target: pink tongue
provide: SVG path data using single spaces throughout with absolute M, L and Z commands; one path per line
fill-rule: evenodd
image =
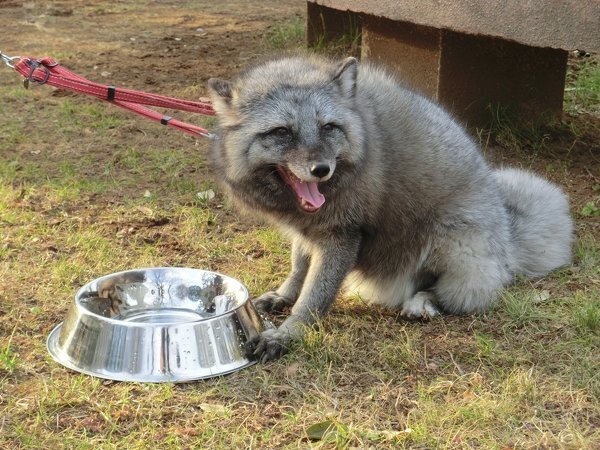
M 325 198 L 319 191 L 316 182 L 309 182 L 293 181 L 292 186 L 299 197 L 301 198 L 314 207 L 317 208 L 321 207 L 325 203 Z

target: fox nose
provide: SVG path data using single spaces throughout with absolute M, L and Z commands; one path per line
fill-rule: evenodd
M 330 168 L 329 164 L 325 163 L 317 163 L 312 165 L 310 169 L 310 173 L 314 176 L 319 178 L 323 178 L 327 176 L 330 172 Z

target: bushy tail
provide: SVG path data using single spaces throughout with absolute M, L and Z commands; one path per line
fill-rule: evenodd
M 573 240 L 573 222 L 570 215 L 568 199 L 559 187 L 529 172 L 516 169 L 501 169 L 494 172 L 505 200 L 505 205 L 512 217 L 512 231 L 515 244 L 515 252 L 516 272 L 532 277 L 544 275 L 556 268 L 570 263 Z

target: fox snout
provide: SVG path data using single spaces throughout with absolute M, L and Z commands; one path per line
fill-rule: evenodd
M 335 169 L 335 161 L 322 160 L 317 162 L 291 163 L 286 166 L 278 166 L 277 170 L 283 181 L 286 184 L 294 191 L 301 207 L 304 211 L 312 213 L 317 211 L 325 202 L 325 198 L 319 189 L 319 184 L 330 179 Z
M 326 177 L 331 172 L 331 168 L 329 163 L 327 162 L 317 162 L 319 163 L 312 164 L 310 168 L 310 172 L 312 175 L 321 179 Z
M 331 178 L 335 169 L 335 161 L 324 159 L 323 160 L 299 162 L 292 162 L 288 163 L 288 168 L 295 176 L 304 181 L 324 182 Z

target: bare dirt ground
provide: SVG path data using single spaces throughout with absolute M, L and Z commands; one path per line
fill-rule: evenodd
M 132 2 L 10 2 L 0 2 L 3 52 L 31 56 L 52 56 L 69 69 L 95 81 L 172 96 L 194 99 L 204 94 L 207 79 L 211 77 L 227 77 L 253 59 L 269 50 L 264 36 L 274 24 L 303 16 L 302 2 L 287 1 L 266 3 L 235 1 L 211 5 L 165 1 L 156 3 Z M 45 160 L 57 150 L 58 142 L 46 145 L 42 141 L 38 159 Z M 64 92 L 44 92 L 38 108 L 53 107 L 52 99 L 48 100 L 48 94 L 57 97 L 72 95 Z M 36 123 L 36 127 L 47 126 L 48 133 L 56 133 L 56 123 Z M 3 71 L 3 80 L 10 82 L 9 74 Z M 203 120 L 198 117 L 190 117 L 191 120 Z M 109 150 L 104 157 L 111 158 Z M 166 132 L 160 129 L 156 134 Z M 203 148 L 207 142 L 200 142 Z
M 598 292 L 597 254 L 600 237 L 600 186 L 600 119 L 597 108 L 565 115 L 563 123 L 544 128 L 524 129 L 499 119 L 492 130 L 471 130 L 494 164 L 528 167 L 562 185 L 570 196 L 578 237 L 591 244 L 578 253 L 575 265 L 551 277 L 521 286 L 504 300 L 499 312 L 488 317 L 446 318 L 431 323 L 405 324 L 393 314 L 352 302 L 335 308 L 322 334 L 316 334 L 302 348 L 281 362 L 237 373 L 226 379 L 173 387 L 105 383 L 71 373 L 49 359 L 43 339 L 62 319 L 76 288 L 98 275 L 144 265 L 177 265 L 218 270 L 243 280 L 254 296 L 282 281 L 288 268 L 288 245 L 276 234 L 229 208 L 204 160 L 210 141 L 196 139 L 93 100 L 39 85 L 24 91 L 18 74 L 0 66 L 0 174 L 2 178 L 0 205 L 0 441 L 9 448 L 91 448 L 145 448 L 156 441 L 164 448 L 304 448 L 310 443 L 304 432 L 314 423 L 330 423 L 337 431 L 322 447 L 395 448 L 399 446 L 473 448 L 561 448 L 592 447 L 600 421 L 598 406 L 598 319 L 589 311 L 590 338 L 582 339 L 571 322 L 570 295 L 580 298 L 582 309 Z M 7 54 L 36 57 L 51 56 L 76 73 L 98 82 L 193 100 L 205 96 L 208 77 L 229 78 L 250 61 L 277 50 L 269 37 L 276 31 L 291 35 L 284 47 L 302 46 L 293 29 L 306 18 L 304 1 L 155 2 L 146 0 L 41 2 L 0 0 L 0 49 Z M 550 292 L 550 303 L 541 307 L 546 317 L 530 309 L 510 310 L 510 296 L 534 295 L 530 292 Z M 218 192 L 211 204 L 200 203 L 195 193 L 211 188 Z M 210 127 L 212 122 L 197 115 L 174 113 L 178 117 Z M 584 58 L 571 58 L 570 78 L 575 78 Z

